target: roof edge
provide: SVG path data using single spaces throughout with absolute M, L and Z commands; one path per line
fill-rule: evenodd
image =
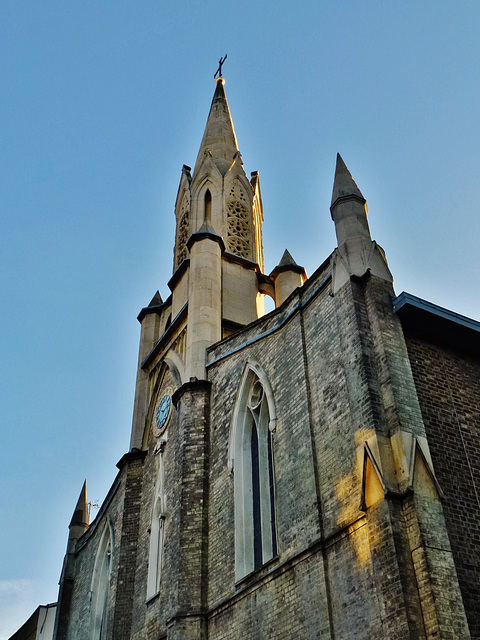
M 430 313 L 445 320 L 450 321 L 477 332 L 480 333 L 480 322 L 466 316 L 462 315 L 413 295 L 407 292 L 403 292 L 393 299 L 393 308 L 395 313 L 398 313 L 403 307 L 408 306 Z

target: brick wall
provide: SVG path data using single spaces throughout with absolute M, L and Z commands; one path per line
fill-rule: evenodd
M 135 590 L 136 560 L 139 532 L 139 521 L 142 491 L 144 451 L 134 451 L 124 456 L 124 466 L 126 475 L 125 484 L 125 494 L 123 508 L 123 518 L 119 553 L 117 583 L 117 591 L 114 610 L 113 637 L 117 640 L 129 640 L 131 632 L 133 599 Z
M 104 503 L 103 508 L 90 528 L 79 542 L 75 562 L 75 576 L 73 585 L 70 614 L 68 625 L 68 640 L 84 640 L 90 637 L 91 613 L 91 602 L 90 597 L 93 571 L 97 552 L 105 526 L 110 526 L 113 533 L 112 563 L 110 587 L 108 598 L 107 628 L 111 634 L 113 629 L 114 607 L 117 591 L 117 578 L 120 555 L 120 547 L 123 518 L 123 510 L 125 483 L 125 476 L 120 473 Z
M 179 455 L 181 444 L 177 426 L 177 411 L 172 407 L 166 433 L 160 437 L 167 440 L 163 454 L 166 510 L 167 516 L 164 523 L 164 542 L 162 575 L 159 593 L 147 601 L 147 583 L 150 541 L 150 531 L 159 466 L 158 436 L 154 426 L 156 406 L 167 388 L 176 388 L 169 370 L 164 368 L 159 374 L 152 395 L 149 409 L 147 413 L 147 427 L 144 441 L 147 452 L 143 466 L 143 479 L 139 521 L 138 541 L 133 569 L 135 573 L 135 591 L 132 608 L 129 612 L 132 620 L 131 636 L 132 640 L 156 640 L 167 635 L 166 621 L 174 612 L 177 589 L 171 578 L 178 570 L 178 520 L 175 516 L 177 502 Z
M 478 492 L 480 488 L 480 358 L 437 344 L 433 344 L 412 334 L 407 334 L 407 345 L 412 369 L 436 474 L 445 495 L 443 507 L 456 567 L 472 638 L 480 638 L 480 558 L 478 554 L 480 539 L 480 508 Z
M 190 381 L 174 394 L 177 405 L 162 436 L 153 428 L 155 407 L 167 388 L 176 389 L 175 380 L 163 364 L 152 372 L 143 455 L 130 454 L 94 526 L 84 535 L 77 557 L 68 640 L 85 640 L 89 634 L 91 576 L 104 521 L 110 522 L 115 532 L 109 614 L 109 636 L 119 640 L 205 640 L 342 638 L 360 640 L 449 637 L 462 627 L 462 610 L 455 598 L 453 567 L 440 504 L 435 494 L 397 490 L 362 512 L 363 454 L 366 441 L 381 437 L 386 448 L 392 435 L 401 432 L 422 437 L 424 428 L 410 372 L 410 364 L 398 318 L 393 314 L 389 284 L 374 277 L 350 281 L 332 297 L 327 263 L 278 310 L 209 349 L 208 381 Z M 479 364 L 408 337 L 409 354 L 436 469 L 447 496 L 446 515 L 471 626 L 479 606 L 478 562 L 473 553 L 480 531 L 470 473 L 478 479 Z M 229 450 L 234 406 L 247 362 L 258 363 L 269 379 L 275 403 L 276 427 L 272 433 L 278 556 L 236 583 L 235 571 L 234 466 L 229 469 Z M 159 593 L 146 601 L 151 519 L 159 466 L 159 441 L 168 435 L 163 454 L 166 506 L 163 570 Z M 457 469 L 454 483 L 450 480 L 451 466 Z
M 395 516 L 403 525 L 398 537 L 407 536 L 400 507 L 393 516 L 386 504 L 365 514 L 360 510 L 362 480 L 357 458 L 357 447 L 379 427 L 378 410 L 371 387 L 374 375 L 365 358 L 369 348 L 364 345 L 371 329 L 366 314 L 363 286 L 349 285 L 332 298 L 328 282 L 319 288 L 329 271 L 321 271 L 277 312 L 211 349 L 209 375 L 212 385 L 209 523 L 209 639 L 260 638 L 329 638 L 331 633 L 343 638 L 406 638 L 409 632 L 402 591 L 413 573 L 398 569 L 406 546 L 394 541 L 392 533 Z M 277 426 L 273 435 L 276 507 L 279 558 L 235 585 L 233 478 L 227 466 L 232 413 L 244 366 L 249 359 L 260 364 L 269 378 L 275 399 Z M 384 297 L 392 310 L 388 291 L 382 292 Z

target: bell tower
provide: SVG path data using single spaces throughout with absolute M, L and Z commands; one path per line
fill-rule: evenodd
M 263 251 L 261 230 L 263 214 L 258 172 L 254 172 L 249 180 L 244 169 L 224 88 L 224 79 L 219 76 L 193 172 L 187 165 L 183 167 L 175 208 L 176 224 L 173 276 L 169 284 L 172 291 L 172 319 L 187 305 L 188 309 L 186 348 L 186 378 L 204 379 L 205 349 L 231 332 L 263 315 L 263 297 L 258 291 L 257 274 L 263 271 Z
M 175 552 L 178 564 L 169 574 L 172 596 L 170 611 L 172 637 L 205 638 L 205 547 L 202 543 L 206 525 L 207 511 L 206 483 L 211 385 L 206 373 L 207 349 L 225 337 L 263 315 L 263 257 L 262 234 L 263 212 L 258 173 L 253 173 L 250 180 L 245 173 L 224 88 L 224 79 L 219 76 L 193 172 L 186 164 L 182 169 L 175 205 L 176 227 L 172 276 L 168 284 L 171 294 L 164 302 L 158 292 L 140 314 L 141 332 L 130 456 L 153 450 L 153 456 L 162 456 L 171 461 L 173 450 L 177 461 L 175 487 L 169 490 L 165 535 L 177 545 Z M 188 636 L 182 635 L 184 611 L 196 611 L 188 619 Z M 177 523 L 188 522 L 188 528 L 175 530 Z
M 142 325 L 131 446 L 141 448 L 148 413 L 157 382 L 166 364 L 173 373 L 176 385 L 180 386 L 193 378 L 205 380 L 206 348 L 264 314 L 262 276 L 264 268 L 262 234 L 263 210 L 258 171 L 253 172 L 249 180 L 244 169 L 224 88 L 225 79 L 219 76 L 193 171 L 185 164 L 182 169 L 175 205 L 176 227 L 172 276 L 168 284 L 172 294 L 164 301 L 157 292 L 148 306 L 141 310 L 138 318 Z
M 216 87 L 205 129 L 193 172 L 187 165 L 183 166 L 175 207 L 176 225 L 176 233 L 174 255 L 174 273 L 185 259 L 189 257 L 187 242 L 191 235 L 198 232 L 206 220 L 224 241 L 226 252 L 254 263 L 263 271 L 263 251 L 261 229 L 263 221 L 263 212 L 259 182 L 258 172 L 253 172 L 248 180 L 243 165 L 224 88 L 224 78 L 220 77 L 216 81 Z

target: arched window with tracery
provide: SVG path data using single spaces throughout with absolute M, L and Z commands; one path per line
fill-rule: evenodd
M 187 242 L 189 235 L 190 202 L 188 193 L 185 193 L 181 203 L 179 211 L 177 215 L 176 247 L 175 248 L 175 269 L 180 265 L 182 261 L 188 257 Z
M 96 556 L 92 578 L 91 589 L 91 640 L 104 640 L 107 636 L 108 610 L 110 586 L 112 561 L 112 534 L 109 525 L 106 523 L 99 545 Z
M 273 440 L 272 434 L 275 424 L 273 395 L 265 375 L 259 368 L 249 365 L 244 373 L 234 412 L 230 448 L 230 463 L 234 476 L 235 526 L 235 556 L 237 580 L 257 569 L 277 555 L 277 543 L 275 509 L 275 494 Z
M 147 600 L 159 593 L 161 580 L 163 564 L 164 531 L 165 517 L 164 467 L 163 454 L 166 441 L 166 434 L 164 434 L 159 450 L 158 459 L 158 471 L 154 503 L 152 511 L 150 531 L 150 542 L 147 587 Z

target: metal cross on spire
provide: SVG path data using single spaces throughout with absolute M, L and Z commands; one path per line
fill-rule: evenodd
M 214 75 L 214 78 L 221 77 L 222 77 L 222 66 L 224 63 L 227 57 L 227 54 L 225 54 L 225 56 L 219 60 L 219 66 L 217 70 Z

